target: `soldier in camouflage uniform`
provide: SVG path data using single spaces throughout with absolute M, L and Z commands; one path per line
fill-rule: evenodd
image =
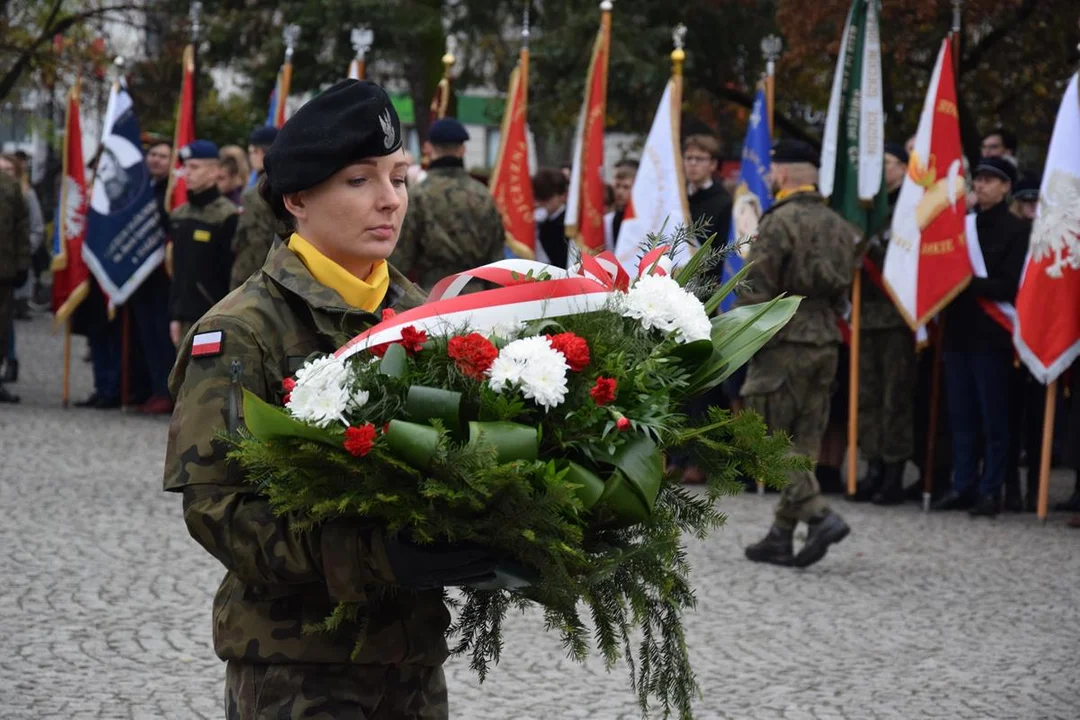
M 0 171 L 0 361 L 4 360 L 8 349 L 15 308 L 14 291 L 26 282 L 31 265 L 29 210 L 18 181 Z M 0 403 L 19 403 L 19 397 L 8 392 L 0 381 Z
M 442 664 L 448 655 L 445 634 L 451 618 L 442 601 L 442 587 L 494 577 L 492 554 L 474 548 L 418 546 L 367 523 L 345 517 L 301 533 L 289 517 L 274 515 L 267 499 L 228 460 L 218 434 L 241 423 L 240 386 L 275 404 L 283 403 L 282 379 L 291 376 L 311 353 L 328 353 L 374 323 L 385 308 L 407 309 L 423 302 L 423 294 L 388 263 L 408 202 L 399 121 L 386 93 L 375 84 L 348 79 L 323 92 L 289 119 L 266 160 L 267 174 L 259 188 L 277 217 L 295 230 L 286 245 L 275 246 L 263 267 L 200 319 L 184 342 L 170 384 L 177 401 L 170 428 L 164 480 L 165 490 L 183 493 L 184 518 L 190 534 L 228 570 L 214 601 L 214 647 L 226 662 L 226 716 L 231 720 L 439 719 L 449 717 Z M 303 627 L 323 620 L 343 601 L 360 603 L 360 616 L 330 634 L 309 634 Z
M 230 280 L 230 289 L 235 289 L 262 267 L 281 228 L 268 205 L 258 194 L 257 182 L 244 190 L 241 201 L 242 209 L 233 243 L 233 261 Z M 249 139 L 248 158 L 259 180 L 264 174 L 264 156 L 278 134 L 274 126 L 264 126 L 254 129 Z
M 238 222 L 238 207 L 219 193 L 216 182 L 219 163 L 217 145 L 207 140 L 196 140 L 179 150 L 179 156 L 183 158 L 188 202 L 171 212 L 169 234 L 173 243 L 173 276 L 169 295 L 170 337 L 177 348 L 193 323 L 229 292 L 229 278 L 232 261 L 232 242 Z
M 471 178 L 464 168 L 465 143 L 469 138 L 467 131 L 457 120 L 446 118 L 433 123 L 429 135 L 430 153 L 433 158 L 424 182 L 410 191 L 410 208 L 397 249 L 391 260 L 395 266 L 428 291 L 444 277 L 504 258 L 505 233 L 500 214 L 489 191 L 482 184 Z
M 816 189 L 818 155 L 808 144 L 784 139 L 773 149 L 771 178 L 777 197 L 774 205 L 760 220 L 758 240 L 751 245 L 748 260 L 752 266 L 746 278 L 749 289 L 739 294 L 737 305 L 763 302 L 785 293 L 804 297 L 796 315 L 750 362 L 741 394 L 747 407 L 760 413 L 773 431 L 790 434 L 795 452 L 815 460 L 828 422 L 831 384 L 836 373 L 841 336 L 836 321 L 845 308 L 855 260 L 854 230 L 841 216 L 829 209 Z M 748 559 L 805 568 L 823 558 L 829 546 L 843 539 L 850 531 L 843 519 L 826 505 L 813 471 L 794 471 L 781 495 L 774 523 L 764 540 L 745 549 Z M 797 556 L 793 555 L 792 534 L 799 521 L 808 523 L 807 541 Z
M 914 335 L 894 304 L 879 285 L 890 233 L 891 215 L 906 173 L 907 154 L 902 145 L 887 142 L 885 156 L 885 180 L 889 194 L 890 216 L 883 230 L 871 239 L 867 253 L 867 263 L 872 269 L 862 271 L 859 407 L 859 446 L 870 465 L 867 475 L 860 483 L 852 500 L 885 505 L 901 504 L 904 500 L 903 477 L 906 461 L 912 457 L 914 428 L 914 397 L 916 378 Z

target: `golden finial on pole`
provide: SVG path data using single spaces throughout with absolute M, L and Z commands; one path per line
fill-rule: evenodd
M 670 56 L 672 61 L 673 71 L 673 75 L 682 77 L 682 75 L 686 54 L 684 50 L 685 38 L 687 33 L 687 29 L 685 25 L 681 23 L 674 28 L 672 35 L 674 48 Z
M 454 53 L 455 47 L 455 38 L 449 35 L 446 39 L 446 51 L 441 60 L 444 67 L 443 77 L 448 79 L 450 76 L 452 66 L 456 63 L 456 58 Z

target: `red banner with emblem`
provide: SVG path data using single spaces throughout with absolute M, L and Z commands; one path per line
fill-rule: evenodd
M 88 195 L 85 175 L 80 114 L 80 83 L 76 83 L 68 95 L 66 112 L 60 197 L 56 213 L 53 254 L 52 306 L 57 322 L 66 321 L 74 310 L 87 297 L 89 290 L 89 270 L 82 257 L 82 247 L 85 230 Z
M 507 247 L 517 256 L 529 259 L 535 258 L 535 235 L 534 204 L 529 163 L 527 123 L 527 94 L 528 72 L 527 53 L 523 50 L 521 61 L 511 76 L 507 102 L 501 128 L 501 141 L 490 184 L 491 192 L 503 218 Z
M 183 71 L 180 96 L 177 109 L 173 149 L 174 163 L 173 172 L 170 178 L 170 185 L 166 198 L 166 209 L 170 211 L 187 203 L 186 186 L 182 171 L 182 161 L 179 156 L 179 150 L 195 140 L 194 95 L 194 78 L 195 66 L 193 45 L 188 45 L 185 49 L 182 62 Z

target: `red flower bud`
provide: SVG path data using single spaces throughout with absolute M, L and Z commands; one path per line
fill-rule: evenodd
M 624 416 L 620 416 L 616 422 L 616 426 L 619 431 L 628 431 L 631 427 L 631 423 L 629 419 Z
M 382 310 L 381 314 L 381 318 L 384 322 L 391 319 L 396 316 L 396 311 L 391 308 L 387 308 Z
M 296 384 L 295 380 L 291 377 L 286 377 L 282 382 L 282 386 L 286 393 L 291 393 L 295 388 Z

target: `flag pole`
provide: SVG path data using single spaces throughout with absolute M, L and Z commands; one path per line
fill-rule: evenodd
M 529 0 L 526 0 L 524 5 L 523 24 L 521 32 L 521 46 L 519 58 L 519 82 L 521 83 L 523 104 L 527 109 L 528 105 L 528 78 L 529 74 L 528 70 L 529 52 L 530 28 L 530 17 L 529 13 L 530 5 Z
M 369 28 L 361 27 L 357 27 L 352 29 L 350 36 L 350 40 L 355 52 L 355 58 L 353 62 L 355 69 L 355 79 L 364 80 L 366 76 L 366 55 L 372 44 L 374 36 L 373 31 Z
M 62 398 L 62 407 L 66 408 L 69 406 L 70 394 L 70 375 L 71 343 L 72 329 L 70 317 L 65 323 L 65 330 L 63 352 Z
M 770 139 L 773 135 L 774 109 L 774 86 L 775 64 L 780 55 L 783 48 L 782 39 L 776 35 L 769 35 L 761 40 L 761 49 L 766 61 L 766 74 L 765 83 L 768 127 Z
M 1039 520 L 1045 523 L 1048 512 L 1048 502 L 1052 447 L 1055 419 L 1057 392 L 1057 377 L 1046 388 L 1046 397 L 1043 422 L 1043 430 L 1041 444 L 1037 514 Z
M 290 24 L 285 26 L 283 33 L 285 45 L 285 59 L 282 69 L 281 89 L 278 101 L 279 105 L 278 114 L 283 123 L 286 118 L 287 100 L 290 91 L 292 71 L 292 60 L 295 44 L 300 34 L 300 26 L 295 24 Z
M 860 362 L 861 302 L 862 270 L 859 262 L 853 274 L 852 288 L 851 333 L 849 359 L 848 436 L 847 481 L 847 492 L 849 496 L 856 494 L 857 480 L 858 440 L 858 407 Z

